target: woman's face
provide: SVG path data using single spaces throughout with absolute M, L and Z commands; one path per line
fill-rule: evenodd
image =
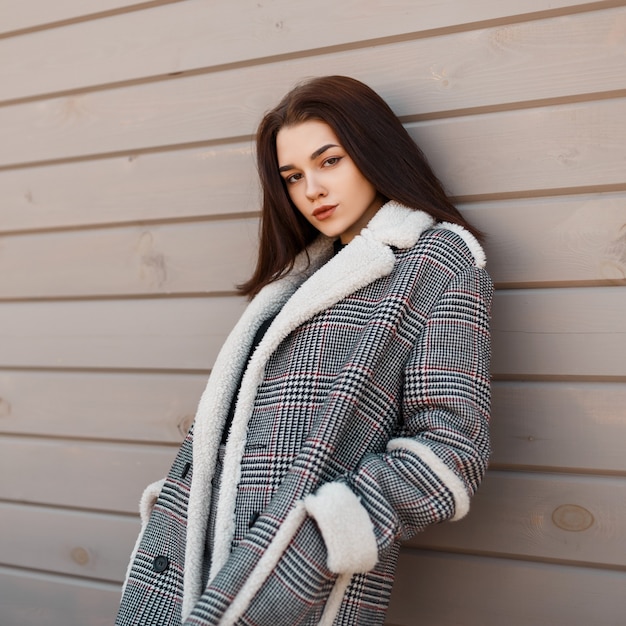
M 276 143 L 279 171 L 285 182 L 290 197 L 294 205 L 317 230 L 332 238 L 339 237 L 344 244 L 352 240 L 367 224 L 383 203 L 383 199 L 370 182 L 365 178 L 341 144 L 329 125 L 319 120 L 310 120 L 298 124 L 281 128 L 277 134 Z

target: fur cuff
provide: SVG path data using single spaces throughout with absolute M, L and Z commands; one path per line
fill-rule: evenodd
M 142 494 L 139 505 L 139 509 L 142 525 L 143 527 L 147 524 L 158 497 L 165 482 L 165 478 L 150 484 L 146 487 Z
M 308 496 L 303 500 L 308 514 L 315 519 L 327 549 L 328 555 L 327 567 L 336 574 L 352 573 L 364 573 L 373 569 L 378 560 L 378 548 L 373 526 L 369 516 L 359 499 L 345 483 L 331 482 L 323 485 L 315 494 Z
M 459 476 L 449 467 L 426 445 L 409 438 L 398 438 L 390 441 L 387 446 L 389 452 L 400 449 L 409 451 L 422 460 L 422 462 L 429 466 L 443 484 L 450 490 L 453 495 L 455 506 L 455 512 L 450 521 L 456 521 L 464 517 L 469 512 L 469 495 L 467 489 Z

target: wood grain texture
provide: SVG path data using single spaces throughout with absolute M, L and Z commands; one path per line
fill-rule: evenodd
M 5 625 L 34 626 L 66 626 L 71 625 L 110 626 L 118 608 L 121 592 L 119 584 L 98 582 L 65 576 L 37 573 L 8 568 L 0 567 L 0 616 Z
M 512 468 L 539 469 L 555 471 L 566 469 L 576 473 L 601 472 L 626 474 L 626 456 L 623 451 L 626 437 L 626 383 L 589 383 L 495 382 L 493 388 L 493 414 L 491 431 L 493 452 L 491 466 Z
M 492 421 L 492 467 L 558 471 L 563 470 L 580 473 L 598 472 L 626 474 L 626 456 L 623 451 L 626 438 L 626 383 L 580 383 L 510 382 L 495 382 L 493 386 Z
M 104 581 L 122 582 L 124 577 L 129 557 L 140 529 L 139 517 L 67 510 L 21 504 L 0 503 L 0 550 L 3 565 L 64 574 Z
M 554 626 L 620 626 L 626 605 L 623 591 L 626 580 L 626 572 L 507 560 L 406 550 L 402 551 L 387 622 L 405 626 L 503 626 L 549 625 Z
M 74 439 L 109 440 L 163 443 L 180 443 L 190 426 L 207 379 L 207 374 L 160 374 L 33 371 L 6 371 L 0 371 L 0 433 L 49 437 L 68 437 Z
M 140 496 L 147 485 L 165 477 L 176 455 L 176 448 L 161 446 L 143 446 L 119 444 L 35 439 L 16 437 L 0 437 L 0 473 L 4 476 L 11 476 L 11 480 L 0 483 L 0 500 L 124 513 L 137 514 Z M 54 481 L 42 479 L 48 475 L 54 467 Z
M 5 171 L 0 172 L 0 194 L 4 200 L 0 216 L 0 232 L 4 231 L 132 222 L 169 218 L 184 218 L 235 214 L 259 210 L 259 194 L 251 141 L 208 148 L 176 150 L 153 154 L 144 154 Z
M 490 471 L 473 500 L 470 514 L 458 522 L 431 526 L 408 542 L 413 547 L 519 557 L 537 560 L 568 562 L 573 565 L 607 565 L 626 570 L 626 555 L 621 547 L 626 524 L 626 477 L 596 477 Z
M 493 350 L 492 373 L 497 376 L 506 377 L 590 376 L 626 377 L 626 361 L 621 357 L 626 351 L 626 317 L 623 313 L 626 305 L 626 290 L 622 287 L 599 287 L 597 288 L 527 290 L 507 290 L 499 292 L 494 300 L 492 327 Z
M 143 300 L 22 303 L 0 303 L 0 366 L 75 368 L 115 368 L 178 369 L 209 370 L 226 335 L 240 315 L 245 304 L 244 298 L 234 297 Z
M 614 100 L 541 107 L 532 109 L 424 122 L 408 126 L 408 131 L 425 152 L 434 168 L 452 195 L 459 196 L 512 193 L 605 185 L 623 185 L 625 181 L 626 163 L 626 129 L 621 121 L 626 113 L 626 99 L 619 98 Z
M 66 21 L 117 9 L 130 7 L 144 3 L 135 0 L 55 0 L 51 2 L 47 0 L 0 0 L 0 34 L 44 26 L 51 23 Z M 10 61 L 16 63 L 16 59 Z
M 358 42 L 424 33 L 434 29 L 456 29 L 464 25 L 494 20 L 521 20 L 521 16 L 561 10 L 566 13 L 581 5 L 602 8 L 613 3 L 578 0 L 556 0 L 547 5 L 543 0 L 482 0 L 471 5 L 449 0 L 433 3 L 426 0 L 397 0 L 393 6 L 354 0 L 338 4 L 332 0 L 320 0 L 316 5 L 316 14 L 334 16 L 323 28 L 311 28 L 311 10 L 307 5 L 284 1 L 260 4 L 254 0 L 241 0 L 236 3 L 223 0 L 219 2 L 181 2 L 76 25 L 34 33 L 26 38 L 10 38 L 0 43 L 0 57 L 12 60 L 0 72 L 0 101 L 115 82 L 250 62 L 254 59 L 323 50 L 328 47 L 353 45 Z M 218 29 L 210 26 L 219 22 Z
M 252 273 L 256 256 L 258 223 L 256 219 L 233 219 L 227 220 L 130 227 L 4 237 L 2 254 L 4 271 L 0 275 L 0 298 L 49 297 L 227 292 L 235 290 L 237 284 L 248 278 Z
M 626 285 L 626 193 L 607 193 L 527 199 L 460 204 L 459 209 L 486 235 L 485 246 L 490 274 L 499 287 L 558 286 L 597 283 Z

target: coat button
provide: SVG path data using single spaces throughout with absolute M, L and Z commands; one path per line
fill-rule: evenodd
M 160 573 L 166 570 L 169 565 L 169 561 L 167 557 L 163 556 L 156 556 L 153 562 L 153 567 L 154 571 Z
M 187 462 L 184 467 L 181 473 L 181 479 L 185 479 L 191 467 L 191 463 Z

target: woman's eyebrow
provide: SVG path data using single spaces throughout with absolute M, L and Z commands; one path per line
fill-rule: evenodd
M 327 150 L 334 147 L 341 147 L 336 144 L 326 144 L 314 151 L 310 156 L 310 160 L 314 160 L 317 158 Z M 288 164 L 283 166 L 279 167 L 279 172 L 287 171 L 292 169 L 296 169 L 294 165 Z
M 338 145 L 334 144 L 325 144 L 325 145 L 321 147 L 312 153 L 310 157 L 311 160 L 314 160 L 322 154 L 327 150 L 333 147 L 339 147 Z

